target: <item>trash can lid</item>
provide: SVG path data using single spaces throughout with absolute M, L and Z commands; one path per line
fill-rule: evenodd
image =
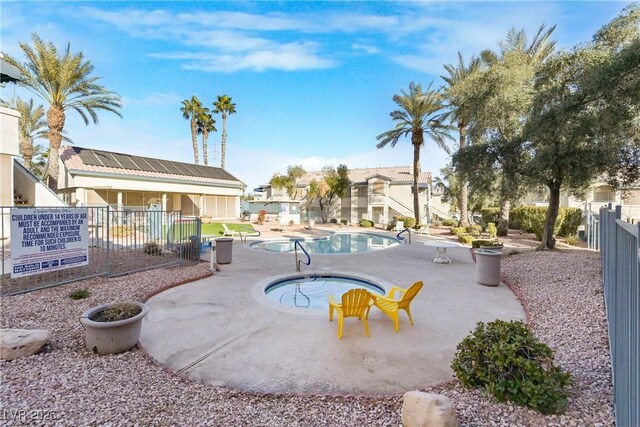
M 222 237 L 214 239 L 216 240 L 214 241 L 218 242 L 222 242 L 233 241 L 234 239 L 230 237 Z
M 501 252 L 493 250 L 484 249 L 480 249 L 475 251 L 476 255 L 498 256 L 501 256 L 502 254 Z

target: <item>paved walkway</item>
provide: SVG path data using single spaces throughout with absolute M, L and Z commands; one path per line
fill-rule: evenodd
M 370 253 L 346 255 L 314 255 L 311 268 L 306 267 L 305 272 L 348 272 L 375 278 L 387 288 L 392 283 L 405 287 L 418 280 L 424 280 L 425 286 L 411 305 L 415 323 L 412 327 L 403 311 L 400 315 L 400 333 L 394 333 L 392 322 L 378 310 L 372 309 L 369 321 L 371 337 L 366 337 L 361 322 L 353 318 L 345 319 L 343 340 L 336 339 L 337 321 L 329 322 L 327 313 L 276 306 L 264 296 L 264 286 L 274 278 L 295 274 L 294 255 L 257 251 L 236 239 L 233 245 L 233 263 L 223 266 L 215 276 L 165 291 L 149 300 L 150 313 L 143 323 L 141 341 L 146 351 L 163 365 L 196 381 L 248 391 L 274 393 L 343 394 L 398 394 L 453 378 L 450 366 L 457 344 L 481 321 L 524 319 L 525 315 L 522 306 L 506 286 L 486 287 L 475 283 L 475 267 L 467 247 L 451 248 L 446 251 L 453 264 L 434 264 L 430 261 L 437 249 L 422 244 L 423 238 L 418 238 L 412 244 Z

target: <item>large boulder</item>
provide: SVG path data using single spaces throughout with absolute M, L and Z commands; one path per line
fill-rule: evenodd
M 39 351 L 44 345 L 50 337 L 50 332 L 46 330 L 4 329 L 0 329 L 0 358 L 4 360 L 13 360 L 19 357 L 32 355 Z
M 452 403 L 448 397 L 441 395 L 428 393 L 417 391 L 411 391 L 404 394 L 401 420 L 404 427 L 457 427 L 459 423 Z

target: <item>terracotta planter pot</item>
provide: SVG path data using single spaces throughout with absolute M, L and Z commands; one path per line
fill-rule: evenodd
M 149 312 L 148 306 L 142 303 L 136 302 L 142 311 L 136 316 L 123 320 L 108 322 L 99 322 L 89 319 L 99 312 L 104 310 L 114 303 L 104 304 L 90 309 L 84 312 L 80 318 L 80 322 L 85 329 L 86 335 L 85 340 L 87 349 L 99 354 L 114 354 L 123 352 L 132 348 L 137 344 L 139 337 L 141 328 L 142 320 Z
M 212 219 L 210 216 L 201 216 L 200 219 L 203 225 L 204 224 L 210 224 Z

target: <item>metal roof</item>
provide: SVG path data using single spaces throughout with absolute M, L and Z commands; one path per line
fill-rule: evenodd
M 14 66 L 5 61 L 4 58 L 0 58 L 0 83 L 13 82 L 17 82 L 21 80 L 21 75 L 18 69 Z

